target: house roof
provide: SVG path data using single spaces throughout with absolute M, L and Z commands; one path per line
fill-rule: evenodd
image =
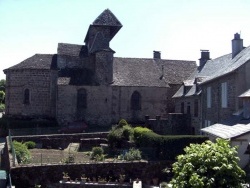
M 232 59 L 232 54 L 227 54 L 217 58 L 216 59 L 208 60 L 203 67 L 197 67 L 197 68 L 186 81 L 183 82 L 184 85 L 188 85 L 184 83 L 190 83 L 193 81 L 194 86 L 196 81 L 194 80 L 199 79 L 198 85 L 199 84 L 204 84 L 208 82 L 226 75 L 233 72 L 245 63 L 250 60 L 250 46 L 246 48 L 245 48 L 238 54 Z M 182 97 L 187 95 L 183 93 L 180 92 L 184 92 L 184 88 L 183 90 L 179 89 L 174 95 L 173 98 Z
M 218 137 L 226 139 L 229 139 L 241 136 L 242 135 L 250 132 L 250 124 L 244 125 L 246 124 L 237 124 L 233 126 L 229 126 L 222 124 L 215 124 L 208 127 L 201 129 L 202 132 Z
M 113 75 L 114 81 L 113 85 L 124 86 L 145 86 L 164 87 L 168 87 L 169 84 L 182 84 L 183 80 L 187 79 L 196 67 L 196 63 L 193 61 L 169 60 L 157 59 L 158 60 L 153 59 L 135 58 L 121 58 L 115 57 L 113 67 Z
M 244 93 L 239 96 L 239 97 L 243 98 L 250 97 L 250 89 L 248 89 L 248 90 L 244 92 Z
M 202 84 L 218 78 L 233 72 L 248 61 L 250 60 L 250 46 L 249 46 L 245 48 L 232 59 L 232 54 L 229 54 L 213 60 L 210 60 L 205 64 L 204 69 L 205 67 L 204 71 L 211 70 L 215 71 L 210 75 L 207 74 L 206 76 L 208 76 L 207 78 Z
M 52 69 L 56 69 L 57 61 L 57 55 L 55 54 L 36 54 L 32 56 L 17 64 L 4 70 L 4 72 L 11 70 L 30 69 L 28 70 L 35 69 Z

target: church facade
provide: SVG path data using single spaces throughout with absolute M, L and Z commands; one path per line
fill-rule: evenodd
M 154 51 L 153 58 L 126 58 L 114 57 L 115 51 L 110 48 L 110 42 L 121 28 L 122 24 L 108 8 L 99 15 L 89 27 L 84 41 L 86 45 L 80 45 L 64 43 L 58 43 L 57 54 L 37 54 L 9 68 L 4 70 L 6 77 L 6 116 L 17 118 L 52 118 L 57 120 L 59 124 L 66 124 L 72 122 L 84 121 L 90 125 L 98 125 L 102 126 L 117 123 L 122 117 L 129 122 L 143 122 L 145 115 L 154 116 L 158 115 L 165 117 L 169 113 L 174 112 L 174 105 L 172 97 L 182 84 L 191 74 L 196 68 L 196 64 L 194 61 L 168 60 L 161 59 L 161 55 L 159 51 Z

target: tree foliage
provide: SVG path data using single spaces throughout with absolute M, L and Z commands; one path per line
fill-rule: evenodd
M 2 104 L 4 102 L 5 96 L 5 92 L 0 90 L 0 103 Z
M 174 188 L 214 188 L 219 187 L 226 188 L 233 188 L 242 187 L 240 184 L 244 182 L 245 172 L 238 166 L 237 162 L 239 159 L 237 156 L 237 147 L 231 147 L 228 140 L 221 139 L 217 139 L 215 144 L 210 141 L 207 141 L 201 144 L 192 144 L 184 149 L 185 153 L 184 155 L 178 155 L 177 160 L 173 165 L 173 170 L 174 176 L 171 182 Z
M 1 79 L 0 82 L 0 91 L 4 91 L 5 92 L 6 79 L 5 81 L 5 79 Z

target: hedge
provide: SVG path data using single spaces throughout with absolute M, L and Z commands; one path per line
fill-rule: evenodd
M 144 132 L 140 137 L 136 137 L 135 140 L 137 147 L 151 147 L 155 149 L 155 155 L 157 159 L 164 160 L 175 160 L 176 156 L 177 156 L 184 153 L 184 148 L 192 143 L 202 143 L 206 140 L 208 140 L 208 137 L 203 136 L 187 135 L 159 135 L 151 131 L 147 132 Z

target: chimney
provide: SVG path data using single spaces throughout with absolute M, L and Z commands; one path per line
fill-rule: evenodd
M 234 39 L 232 41 L 232 58 L 234 58 L 243 48 L 243 39 L 240 38 L 240 34 L 236 33 L 235 35 L 234 33 Z
M 210 60 L 210 54 L 209 50 L 201 50 L 201 58 L 199 59 L 200 63 L 199 67 L 203 67 L 208 60 Z
M 153 58 L 156 59 L 161 59 L 161 52 L 159 51 L 153 51 Z

